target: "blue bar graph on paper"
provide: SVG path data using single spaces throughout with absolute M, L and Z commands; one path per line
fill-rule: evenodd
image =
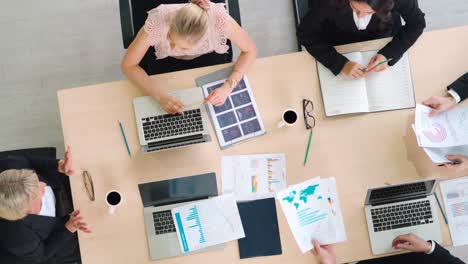
M 198 229 L 199 235 L 199 243 L 201 244 L 206 242 L 205 236 L 203 230 L 200 220 L 200 219 L 197 206 L 195 205 L 187 210 L 190 212 L 186 219 L 186 220 L 189 225 L 188 226 L 188 228 L 193 229 Z

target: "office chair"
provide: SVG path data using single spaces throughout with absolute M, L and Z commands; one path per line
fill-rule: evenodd
M 154 46 L 149 49 L 140 63 L 140 66 L 150 75 L 158 74 L 207 66 L 232 62 L 233 57 L 232 44 L 228 39 L 227 45 L 229 46 L 229 50 L 227 54 L 218 54 L 214 53 L 206 54 L 192 60 L 182 61 L 170 57 L 156 61 Z M 162 4 L 174 4 L 187 3 L 189 0 L 155 0 L 151 1 L 143 0 L 119 0 L 120 15 L 123 43 L 124 48 L 127 49 L 135 37 L 138 32 L 143 26 L 146 20 L 148 11 Z M 210 0 L 215 3 L 226 3 L 229 14 L 241 25 L 240 12 L 238 0 Z
M 299 26 L 302 20 L 302 19 L 307 13 L 309 11 L 312 4 L 310 0 L 293 0 L 294 9 L 295 15 L 296 28 Z M 298 51 L 302 51 L 302 45 L 301 45 L 298 40 Z
M 13 150 L 0 152 L 0 158 L 6 157 L 9 156 L 16 156 L 37 157 L 41 157 L 53 159 L 56 159 L 56 149 L 52 147 L 45 147 L 43 148 L 37 148 L 27 149 Z

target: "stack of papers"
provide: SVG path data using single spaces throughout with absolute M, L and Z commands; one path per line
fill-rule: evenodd
M 416 107 L 415 123 L 413 127 L 418 141 L 418 145 L 422 147 L 434 163 L 441 163 L 450 162 L 445 156 L 450 154 L 455 155 L 468 155 L 468 107 L 460 107 L 440 114 L 434 117 L 429 117 L 429 113 L 433 110 L 426 106 L 418 104 Z
M 440 183 L 441 192 L 444 200 L 445 210 L 453 243 L 453 246 L 468 245 L 468 177 L 464 177 L 456 179 L 444 181 Z
M 339 201 L 336 189 L 336 183 L 335 178 L 320 179 L 319 177 L 296 185 L 291 186 L 277 194 L 277 198 L 280 202 L 282 208 L 297 243 L 302 253 L 306 252 L 313 249 L 312 240 L 315 239 L 321 244 L 333 244 L 347 240 Z
M 182 252 L 186 253 L 208 247 L 245 237 L 244 231 L 237 205 L 232 195 L 225 195 L 197 202 L 172 209 L 172 213 Z
M 276 192 L 283 190 L 287 187 L 286 174 L 286 165 L 285 154 L 267 154 L 263 155 L 248 155 L 226 156 L 222 156 L 222 176 L 223 194 L 233 193 L 237 201 L 244 201 L 261 199 L 274 197 Z

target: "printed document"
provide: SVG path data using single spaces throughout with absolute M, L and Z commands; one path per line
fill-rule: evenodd
M 223 194 L 233 193 L 237 201 L 253 200 L 274 197 L 275 193 L 287 187 L 286 172 L 286 163 L 285 154 L 267 154 L 263 155 L 249 155 L 223 156 L 221 161 L 222 169 L 222 178 Z
M 320 179 L 320 177 L 292 186 L 276 194 L 297 243 L 302 253 L 305 253 L 313 248 L 311 240 L 316 239 L 321 244 L 333 244 L 347 240 L 339 201 L 336 189 L 336 183 L 335 178 Z
M 468 176 L 451 180 L 443 181 L 440 184 L 441 192 L 443 197 L 446 214 L 453 243 L 453 246 L 468 245 Z
M 232 195 L 225 195 L 197 202 L 172 209 L 172 213 L 182 252 L 186 253 L 211 246 L 246 237 L 245 236 L 240 216 L 236 202 Z
M 433 117 L 429 117 L 429 113 L 433 110 L 426 106 L 418 104 L 416 107 L 415 122 L 415 129 L 419 145 L 423 147 L 433 147 L 437 148 L 459 146 L 468 145 L 468 107 L 458 107 L 446 112 L 437 115 Z

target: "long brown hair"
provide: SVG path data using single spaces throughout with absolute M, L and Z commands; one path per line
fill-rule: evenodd
M 381 20 L 381 24 L 380 26 L 381 28 L 386 27 L 384 26 L 392 23 L 392 15 L 391 11 L 393 10 L 395 4 L 394 0 L 336 0 L 337 6 L 341 8 L 345 8 L 347 4 L 348 6 L 350 1 L 354 1 L 367 4 L 375 11 L 375 15 Z

